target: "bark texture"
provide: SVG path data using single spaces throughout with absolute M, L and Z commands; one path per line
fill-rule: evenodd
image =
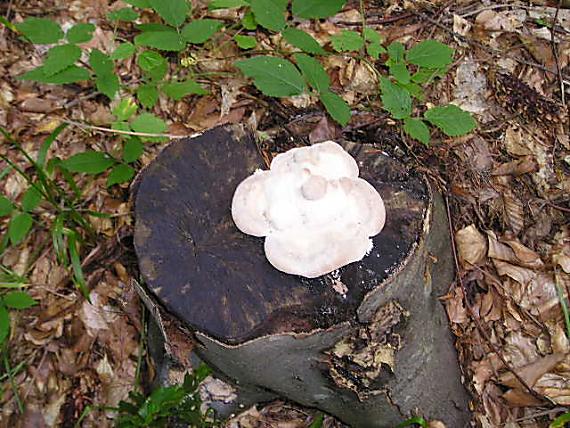
M 319 408 L 356 427 L 392 427 L 414 414 L 442 420 L 450 427 L 462 427 L 468 423 L 467 394 L 460 381 L 460 373 L 446 316 L 437 298 L 446 292 L 454 276 L 446 216 L 440 196 L 432 194 L 429 183 L 371 145 L 342 143 L 359 163 L 361 176 L 374 186 L 385 201 L 388 219 L 384 230 L 374 238 L 374 250 L 361 261 L 347 266 L 332 274 L 309 280 L 277 271 L 266 260 L 263 253 L 263 239 L 244 235 L 234 226 L 230 212 L 231 198 L 238 183 L 259 168 L 265 168 L 266 153 L 262 153 L 251 134 L 240 125 L 216 128 L 196 138 L 177 141 L 168 146 L 140 176 L 136 191 L 135 207 L 136 213 L 135 242 L 141 271 L 150 290 L 161 305 L 189 327 L 198 343 L 197 352 L 205 361 L 244 387 L 263 388 L 304 405 Z M 348 288 L 345 296 L 334 289 Z

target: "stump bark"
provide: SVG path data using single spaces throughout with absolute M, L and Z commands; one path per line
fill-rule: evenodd
M 468 397 L 464 388 L 447 319 L 438 297 L 445 294 L 454 274 L 447 220 L 441 197 L 433 193 L 428 182 L 370 144 L 341 143 L 358 162 L 361 176 L 374 186 L 385 201 L 387 216 L 385 229 L 373 239 L 375 245 L 368 257 L 313 280 L 285 274 L 270 266 L 263 253 L 263 239 L 243 234 L 233 224 L 230 211 L 232 195 L 238 184 L 258 168 L 266 168 L 267 153 L 263 153 L 250 132 L 241 126 L 218 127 L 197 137 L 177 141 L 167 146 L 139 177 L 135 198 L 135 246 L 142 275 L 158 303 L 188 326 L 198 344 L 197 352 L 207 363 L 245 388 L 266 390 L 306 406 L 318 408 L 355 427 L 392 427 L 413 415 L 442 420 L 451 428 L 467 426 L 470 416 L 467 409 Z

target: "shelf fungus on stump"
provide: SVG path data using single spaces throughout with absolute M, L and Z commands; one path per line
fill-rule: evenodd
M 446 216 L 440 195 L 433 194 L 425 177 L 413 173 L 373 145 L 342 142 L 292 150 L 275 158 L 269 171 L 257 172 L 264 167 L 263 157 L 251 133 L 239 125 L 217 127 L 197 137 L 174 141 L 139 175 L 135 198 L 135 246 L 142 274 L 157 303 L 191 330 L 198 355 L 217 371 L 234 380 L 243 389 L 262 390 L 329 413 L 354 427 L 392 427 L 414 414 L 443 421 L 450 427 L 465 427 L 470 418 L 467 408 L 468 396 L 460 380 L 460 372 L 447 319 L 438 297 L 445 294 L 454 274 Z M 353 228 L 351 233 L 336 230 L 338 226 Z M 322 244 L 309 243 L 319 233 Z M 335 214 L 338 203 L 348 211 Z M 325 228 L 319 232 L 309 227 L 319 224 Z M 311 212 L 310 205 L 320 207 L 318 213 Z M 344 249 L 347 255 L 334 259 Z M 267 245 L 274 237 L 279 242 Z
M 307 147 L 295 148 L 276 156 L 271 163 L 270 170 L 256 171 L 237 186 L 232 202 L 232 217 L 238 229 L 247 234 L 265 238 L 264 248 L 267 259 L 276 268 L 286 273 L 312 278 L 322 276 L 350 263 L 360 261 L 372 248 L 371 236 L 377 235 L 385 224 L 385 209 L 382 199 L 373 186 L 359 176 L 358 163 L 336 142 L 328 141 Z

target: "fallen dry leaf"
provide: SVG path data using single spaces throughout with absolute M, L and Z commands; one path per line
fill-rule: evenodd
M 476 265 L 484 260 L 487 250 L 487 243 L 485 237 L 477 230 L 476 226 L 472 224 L 456 232 L 455 237 L 459 259 L 464 266 L 471 265 Z

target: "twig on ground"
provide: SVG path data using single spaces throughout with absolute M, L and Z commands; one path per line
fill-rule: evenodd
M 114 129 L 96 126 L 74 121 L 70 120 L 64 120 L 63 122 L 80 128 L 93 130 L 123 135 L 140 136 L 140 137 L 159 138 L 180 139 L 192 136 L 196 134 L 184 135 L 180 135 L 157 133 L 150 133 L 118 130 Z

